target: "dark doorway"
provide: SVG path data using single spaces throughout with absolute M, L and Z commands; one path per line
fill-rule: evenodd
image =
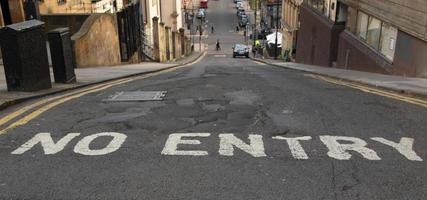
M 12 24 L 11 14 L 10 13 L 8 0 L 0 0 L 0 3 L 3 16 L 3 20 L 5 24 L 5 25 L 9 25 Z

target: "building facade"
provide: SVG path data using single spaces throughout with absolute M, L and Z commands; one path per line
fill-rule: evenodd
M 299 28 L 299 10 L 303 0 L 282 0 L 282 23 L 281 30 L 283 38 L 282 39 L 282 48 L 285 52 L 289 52 L 289 59 L 293 61 L 295 57 L 296 52 L 297 40 L 297 35 Z
M 300 14 L 299 18 L 300 22 L 300 27 L 298 33 L 297 39 L 296 62 L 310 64 L 325 66 L 335 66 L 336 64 L 339 40 L 339 35 L 344 31 L 347 20 L 347 8 L 345 4 L 341 4 L 336 0 L 305 0 L 303 4 L 300 7 Z
M 300 29 L 298 33 L 298 40 L 296 62 L 311 64 L 394 75 L 417 77 L 427 77 L 427 1 L 398 0 L 394 1 L 344 0 L 305 0 L 300 9 Z
M 182 8 L 183 4 L 182 0 L 140 0 L 141 9 L 144 14 L 143 17 L 144 23 L 145 37 L 148 42 L 153 46 L 153 18 L 157 17 L 160 23 L 163 23 L 165 26 L 170 27 L 171 31 L 177 31 L 183 27 L 183 21 Z
M 181 1 L 182 0 L 161 0 L 161 20 L 168 26 L 170 26 L 172 31 L 176 31 L 183 27 L 183 20 L 181 6 L 182 6 Z
M 276 29 L 277 23 L 278 21 L 278 28 L 282 27 L 281 26 L 282 6 L 282 0 L 260 0 L 260 7 L 261 27 L 263 29 Z
M 41 14 L 53 14 L 74 13 L 113 13 L 123 8 L 123 6 L 126 2 L 123 0 L 44 0 L 39 2 L 39 10 Z
M 427 78 L 427 1 L 399 0 L 391 2 L 387 1 L 346 0 L 341 2 L 347 4 L 349 9 L 348 22 L 346 26 L 346 30 L 340 35 L 337 62 L 337 66 L 341 68 L 377 72 L 387 74 L 416 77 L 422 77 Z

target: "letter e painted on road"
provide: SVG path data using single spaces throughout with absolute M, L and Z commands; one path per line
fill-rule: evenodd
M 363 140 L 359 138 L 354 137 L 340 136 L 329 136 L 320 136 L 320 140 L 326 145 L 329 150 L 327 154 L 329 157 L 334 158 L 340 160 L 348 160 L 353 156 L 347 151 L 354 151 L 359 153 L 365 158 L 369 160 L 381 160 L 381 159 L 374 150 L 370 149 L 366 147 L 367 143 Z M 340 143 L 339 141 L 342 141 L 346 143 Z
M 394 148 L 400 153 L 408 159 L 412 161 L 423 161 L 423 159 L 417 155 L 415 151 L 413 149 L 414 139 L 405 137 L 401 138 L 400 142 L 398 143 L 379 137 L 372 137 L 371 139 Z
M 219 154 L 225 156 L 233 156 L 234 154 L 234 147 L 236 147 L 253 156 L 254 157 L 264 157 L 266 156 L 264 148 L 264 144 L 262 139 L 262 135 L 258 135 L 252 134 L 249 135 L 250 144 L 247 144 L 238 138 L 233 135 L 235 134 L 219 134 L 220 142 Z
M 79 154 L 91 156 L 95 156 L 108 154 L 117 151 L 122 145 L 125 141 L 127 137 L 127 136 L 121 133 L 113 132 L 102 132 L 104 133 L 99 133 L 87 136 L 82 139 L 78 142 L 74 148 L 74 152 Z M 90 149 L 89 147 L 90 143 L 98 137 L 112 137 L 112 139 L 107 146 L 104 147 L 100 149 Z
M 10 154 L 22 154 L 34 147 L 36 144 L 40 143 L 44 151 L 45 155 L 55 154 L 63 150 L 64 148 L 71 140 L 80 135 L 80 133 L 70 133 L 65 136 L 55 143 L 52 138 L 50 133 L 38 133 L 24 144 Z
M 302 140 L 310 140 L 313 138 L 309 136 L 299 137 L 294 137 L 292 138 L 290 137 L 276 136 L 272 138 L 274 139 L 281 140 L 286 140 L 289 146 L 290 150 L 292 154 L 295 159 L 307 159 L 309 158 L 305 151 L 301 145 L 299 141 Z
M 202 143 L 198 140 L 194 139 L 182 139 L 182 137 L 209 137 L 211 133 L 172 133 L 174 134 L 170 134 L 161 153 L 163 155 L 182 155 L 199 156 L 203 156 L 208 155 L 207 151 L 186 150 L 178 150 L 178 145 L 181 144 L 185 144 L 198 145 Z

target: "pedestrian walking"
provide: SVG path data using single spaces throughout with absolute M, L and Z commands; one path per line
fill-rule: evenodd
M 213 34 L 215 30 L 213 24 L 211 27 L 211 33 Z
M 216 51 L 222 50 L 221 49 L 219 39 L 217 39 L 216 46 Z
M 236 28 L 236 32 L 239 32 L 239 26 L 237 24 Z

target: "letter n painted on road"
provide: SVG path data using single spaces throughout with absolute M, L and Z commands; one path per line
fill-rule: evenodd
M 161 153 L 163 155 L 182 155 L 199 156 L 203 156 L 208 155 L 208 151 L 184 150 L 178 150 L 178 145 L 181 144 L 185 144 L 198 145 L 202 143 L 198 140 L 194 139 L 182 139 L 182 137 L 209 137 L 211 133 L 172 133 L 174 134 L 170 134 L 163 149 Z
M 34 147 L 36 144 L 40 143 L 44 151 L 45 155 L 55 154 L 63 150 L 64 148 L 71 140 L 80 135 L 80 133 L 70 133 L 65 136 L 55 143 L 52 138 L 50 133 L 38 133 L 38 134 L 24 144 L 20 147 L 11 153 L 12 154 L 22 154 Z
M 236 147 L 253 156 L 254 157 L 264 157 L 266 156 L 264 148 L 264 144 L 262 139 L 262 135 L 258 135 L 252 134 L 249 135 L 250 144 L 247 144 L 238 138 L 233 135 L 235 134 L 221 134 L 219 135 L 220 141 L 220 145 L 219 154 L 225 156 L 233 156 L 234 154 L 234 147 Z
M 91 156 L 95 156 L 108 154 L 117 151 L 122 145 L 125 141 L 127 137 L 127 136 L 121 133 L 113 132 L 102 132 L 104 133 L 99 133 L 87 136 L 82 139 L 78 142 L 74 148 L 74 152 L 79 154 Z M 89 146 L 92 141 L 98 138 L 99 137 L 112 137 L 112 139 L 107 146 L 104 147 L 100 149 L 90 149 Z
M 327 154 L 329 157 L 334 158 L 340 160 L 348 160 L 353 156 L 347 151 L 352 151 L 357 152 L 365 158 L 369 160 L 381 160 L 381 159 L 374 150 L 370 149 L 366 147 L 367 143 L 363 140 L 359 138 L 354 137 L 340 136 L 329 136 L 320 136 L 320 140 L 326 145 L 329 150 Z M 339 141 L 342 141 L 346 143 L 340 143 Z

